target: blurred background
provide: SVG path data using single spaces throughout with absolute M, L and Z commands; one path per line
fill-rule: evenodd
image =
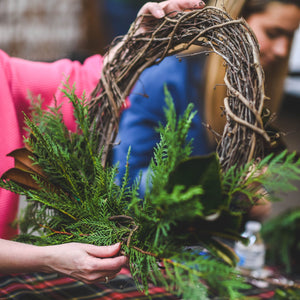
M 104 45 L 108 42 L 107 37 L 104 33 L 105 24 L 100 21 L 101 7 L 102 0 L 63 0 L 65 1 L 55 0 L 46 1 L 40 0 L 0 0 L 0 47 L 10 55 L 32 60 L 49 61 L 67 57 L 81 60 L 85 57 L 94 53 L 104 53 Z
M 285 82 L 285 89 L 280 111 L 275 124 L 280 128 L 285 135 L 285 140 L 290 151 L 300 151 L 300 77 L 300 30 L 298 29 L 295 34 L 290 56 L 289 65 L 289 72 Z M 300 183 L 297 182 L 298 191 L 292 192 L 283 196 L 284 201 L 273 204 L 273 210 L 272 215 L 276 215 L 287 208 L 296 206 L 300 208 Z
M 107 47 L 115 36 L 125 34 L 131 23 L 134 19 L 138 10 L 146 1 L 142 0 L 62 0 L 0 0 L 0 48 L 10 55 L 32 60 L 45 61 L 51 61 L 63 58 L 82 61 L 88 56 L 97 53 L 104 54 Z M 290 59 L 289 75 L 286 81 L 284 98 L 281 109 L 275 124 L 284 132 L 288 148 L 292 150 L 300 151 L 300 60 L 300 31 L 298 30 L 295 37 Z M 284 201 L 276 203 L 273 208 L 272 217 L 288 207 L 299 206 L 299 191 L 283 195 Z
M 66 0 L 62 1 L 58 0 L 51 0 L 47 1 L 39 0 L 0 0 L 0 47 L 10 55 L 32 60 L 45 61 L 52 61 L 61 58 L 67 58 L 81 60 L 90 55 L 96 53 L 104 54 L 107 46 L 111 43 L 114 37 L 125 34 L 129 28 L 130 24 L 134 20 L 139 9 L 147 0 Z

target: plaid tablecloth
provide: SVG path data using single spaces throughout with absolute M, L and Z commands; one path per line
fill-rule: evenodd
M 64 300 L 68 299 L 81 300 L 101 299 L 104 300 L 163 300 L 180 300 L 165 290 L 164 288 L 150 285 L 149 290 L 150 297 L 139 291 L 138 290 L 130 274 L 129 270 L 123 269 L 117 277 L 106 284 L 102 282 L 89 285 L 71 278 L 55 274 L 36 273 L 28 274 L 20 274 L 0 275 L 0 300 L 8 299 L 19 300 Z M 249 299 L 273 299 L 274 291 L 277 286 L 271 286 L 264 288 L 259 288 L 254 286 L 249 290 L 245 290 L 244 295 Z M 282 278 L 279 274 L 273 278 Z
M 88 300 L 92 299 L 113 300 L 129 299 L 140 300 L 148 300 L 149 297 L 138 291 L 135 284 L 128 271 L 123 270 L 117 277 L 106 284 L 104 283 L 100 283 L 88 285 L 68 277 L 60 276 L 56 274 L 45 274 L 41 273 L 25 274 L 0 275 L 0 299 L 29 300 L 53 300 L 51 299 L 60 300 L 70 299 L 79 300 Z M 172 300 L 179 299 L 159 287 L 150 286 L 149 291 L 152 300 L 157 300 L 161 299 Z

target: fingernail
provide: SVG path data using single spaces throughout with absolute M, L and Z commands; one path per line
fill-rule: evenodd
M 157 9 L 156 13 L 157 17 L 157 18 L 161 18 L 165 16 L 165 13 L 163 9 Z

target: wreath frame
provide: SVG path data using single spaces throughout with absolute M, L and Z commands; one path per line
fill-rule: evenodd
M 132 25 L 128 33 L 119 45 L 119 39 L 115 40 L 107 54 L 108 59 L 96 88 L 92 93 L 89 112 L 102 136 L 99 146 L 99 151 L 103 148 L 103 165 L 107 163 L 108 154 L 114 143 L 118 130 L 121 109 L 132 88 L 142 72 L 147 68 L 153 65 L 158 64 L 167 56 L 179 54 L 184 55 L 208 54 L 215 53 L 223 58 L 226 70 L 224 81 L 227 88 L 227 95 L 224 99 L 224 108 L 223 112 L 226 118 L 226 122 L 222 136 L 218 141 L 217 152 L 224 172 L 234 165 L 241 166 L 263 154 L 264 141 L 270 142 L 270 138 L 265 130 L 262 118 L 265 97 L 264 84 L 264 72 L 259 61 L 259 47 L 255 35 L 244 19 L 233 20 L 227 12 L 216 7 L 208 6 L 201 10 L 178 12 L 174 12 L 161 19 L 152 20 L 149 27 L 149 15 L 139 16 Z M 193 45 L 200 47 L 198 53 L 188 54 L 182 54 Z M 145 25 L 146 18 L 148 26 L 146 31 L 140 34 L 136 34 L 141 25 Z M 112 55 L 111 52 L 114 47 L 118 48 Z

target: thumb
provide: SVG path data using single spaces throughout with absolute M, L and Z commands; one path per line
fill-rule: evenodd
M 117 256 L 119 252 L 121 247 L 121 243 L 118 243 L 113 245 L 107 246 L 102 246 L 88 245 L 90 246 L 86 249 L 87 253 L 93 256 L 103 258 L 112 257 Z

